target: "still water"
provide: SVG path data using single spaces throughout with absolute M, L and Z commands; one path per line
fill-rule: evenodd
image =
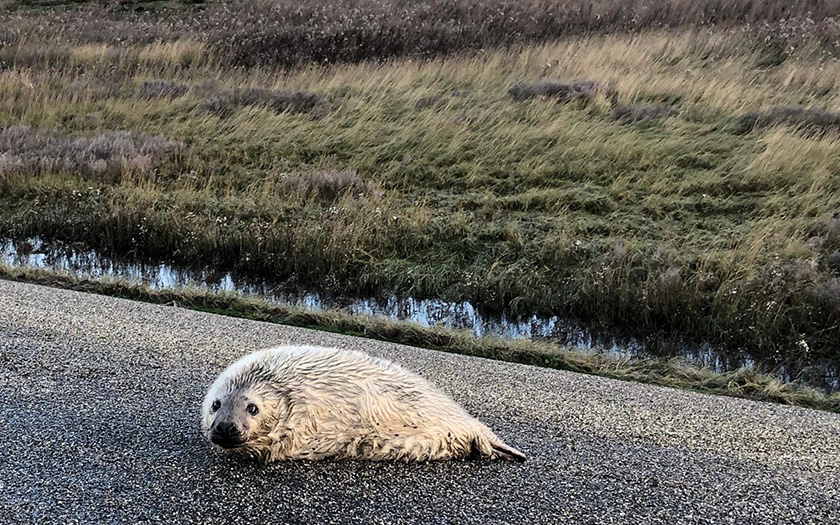
M 249 295 L 256 295 L 273 302 L 315 310 L 340 310 L 354 315 L 374 316 L 413 322 L 425 326 L 441 326 L 468 330 L 477 336 L 492 335 L 513 339 L 518 338 L 545 339 L 589 353 L 603 353 L 615 358 L 680 357 L 692 364 L 718 371 L 726 371 L 757 364 L 747 352 L 728 349 L 724 351 L 705 343 L 657 339 L 655 344 L 648 344 L 644 339 L 591 329 L 582 323 L 558 317 L 512 317 L 502 314 L 489 314 L 478 311 L 471 303 L 464 301 L 455 302 L 407 297 L 346 297 L 313 290 L 290 289 L 272 281 L 206 268 L 184 268 L 162 263 L 125 260 L 107 257 L 96 251 L 69 244 L 48 242 L 36 237 L 23 240 L 0 239 L 0 263 L 10 266 L 58 270 L 93 279 L 108 277 L 144 284 L 154 289 L 193 287 L 210 291 L 236 292 Z M 774 366 L 775 373 L 784 380 L 800 377 L 815 386 L 828 390 L 840 390 L 840 371 L 835 363 L 807 363 L 799 366 Z

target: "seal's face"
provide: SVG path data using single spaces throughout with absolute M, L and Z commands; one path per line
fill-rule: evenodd
M 210 392 L 205 400 L 203 410 L 203 430 L 211 442 L 225 449 L 243 449 L 265 437 L 271 429 L 273 418 L 269 417 L 274 408 L 254 388 L 241 387 L 229 392 Z

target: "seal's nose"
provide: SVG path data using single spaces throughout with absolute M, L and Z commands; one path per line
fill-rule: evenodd
M 244 441 L 240 432 L 234 424 L 229 422 L 221 422 L 214 426 L 210 439 L 213 443 L 225 448 L 234 448 L 242 445 Z

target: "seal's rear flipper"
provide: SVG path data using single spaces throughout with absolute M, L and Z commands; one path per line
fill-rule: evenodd
M 502 441 L 492 442 L 494 456 L 502 459 L 520 462 L 526 461 L 526 457 L 524 453 L 501 442 Z
M 526 460 L 526 455 L 514 448 L 507 445 L 492 433 L 486 434 L 473 440 L 469 457 L 474 458 L 485 457 L 485 458 L 509 460 L 523 462 Z

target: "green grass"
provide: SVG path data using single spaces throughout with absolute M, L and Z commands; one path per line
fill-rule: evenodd
M 420 62 L 410 60 L 288 70 L 231 68 L 205 44 L 191 40 L 143 45 L 18 43 L 0 49 L 9 67 L 0 73 L 0 125 L 57 131 L 66 142 L 116 129 L 166 137 L 182 145 L 175 155 L 122 157 L 101 169 L 82 160 L 44 162 L 6 157 L 0 167 L 0 234 L 18 237 L 36 235 L 87 244 L 108 253 L 160 258 L 183 264 L 212 264 L 348 293 L 390 293 L 469 300 L 484 308 L 525 314 L 548 313 L 646 332 L 676 333 L 747 350 L 757 358 L 781 362 L 822 357 L 840 358 L 840 271 L 834 262 L 840 249 L 840 140 L 837 129 L 783 123 L 743 132 L 736 118 L 746 112 L 794 105 L 839 110 L 840 65 L 806 46 L 775 67 L 738 32 L 680 30 L 575 38 L 549 44 Z M 617 104 L 668 105 L 674 113 L 656 121 L 630 123 L 614 119 L 609 97 L 565 105 L 546 100 L 513 101 L 506 91 L 512 84 L 547 79 L 595 79 L 618 90 Z M 280 114 L 266 105 L 234 103 L 224 112 L 206 111 L 206 100 L 247 87 L 317 93 L 323 101 L 310 111 Z M 365 191 L 311 192 L 289 183 L 290 173 L 297 179 L 353 169 Z M 184 94 L 149 99 L 143 95 L 143 82 L 157 78 L 185 85 Z
M 723 373 L 717 373 L 689 366 L 677 359 L 628 361 L 612 359 L 600 354 L 588 355 L 548 343 L 525 340 L 507 340 L 495 337 L 477 338 L 466 332 L 369 317 L 355 316 L 336 311 L 311 311 L 274 304 L 259 298 L 232 293 L 216 293 L 193 289 L 155 291 L 145 286 L 112 279 L 94 281 L 59 272 L 12 268 L 0 264 L 0 279 L 20 281 L 159 304 L 164 304 L 224 315 L 364 337 L 461 354 L 597 375 L 609 378 L 646 383 L 707 393 L 772 402 L 836 412 L 840 412 L 840 392 L 828 395 L 797 382 L 783 383 L 776 378 L 749 368 Z

